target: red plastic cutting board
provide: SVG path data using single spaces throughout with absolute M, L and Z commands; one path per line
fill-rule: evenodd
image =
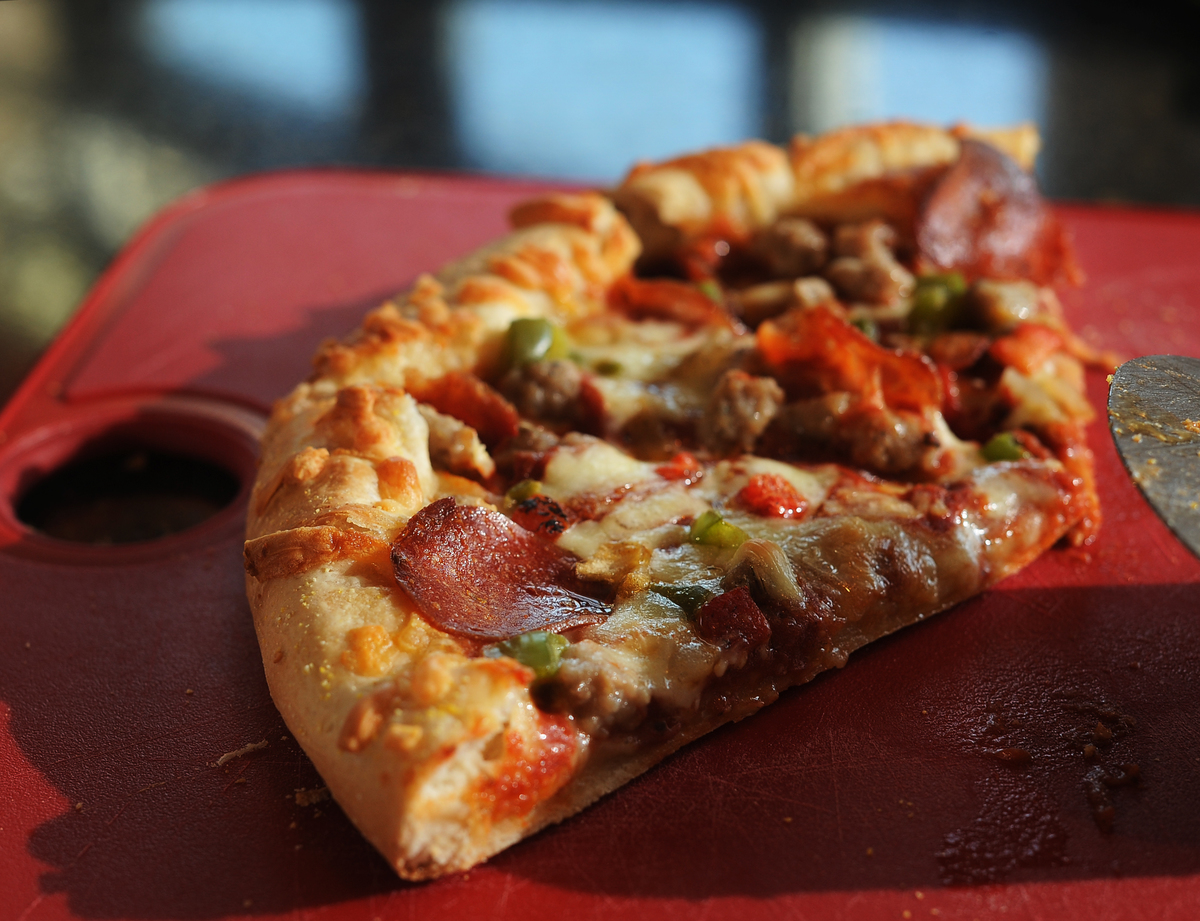
M 163 445 L 219 461 L 246 480 L 253 475 L 253 437 L 271 402 L 304 376 L 318 340 L 353 329 L 366 306 L 502 231 L 505 209 L 537 186 L 475 179 L 303 171 L 221 184 L 183 200 L 148 225 L 109 271 L 0 418 L 0 919 L 304 918 L 331 921 L 429 917 L 690 918 L 1197 918 L 1200 901 L 1200 565 L 1167 533 L 1123 475 L 1101 416 L 1091 430 L 1106 518 L 1102 538 L 1086 553 L 1057 550 L 986 596 L 856 654 L 847 668 L 790 693 L 756 717 L 713 734 L 575 818 L 515 847 L 469 874 L 419 886 L 400 882 L 332 803 L 295 796 L 322 783 L 279 719 L 267 693 L 241 582 L 241 501 L 197 528 L 163 540 L 118 548 L 83 548 L 37 537 L 15 521 L 9 499 L 93 434 L 123 426 Z M 1097 344 L 1126 352 L 1200 354 L 1200 215 L 1063 207 L 1090 281 L 1064 296 L 1072 322 Z M 1138 783 L 1109 789 L 1094 771 L 1135 762 Z M 1111 797 L 1114 827 L 1106 833 L 1095 823 L 1088 794 Z M 1083 753 L 1100 723 L 1117 732 L 1090 762 Z M 1092 373 L 1089 392 L 1100 410 L 1107 395 L 1103 375 Z M 267 746 L 215 767 L 221 755 L 265 739 Z M 1007 763 L 998 752 L 1024 748 L 1029 762 Z

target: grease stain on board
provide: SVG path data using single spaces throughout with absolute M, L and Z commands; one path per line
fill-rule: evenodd
M 1141 781 L 1141 767 L 1128 757 L 1128 740 L 1137 727 L 1136 719 L 1110 703 L 1067 692 L 1049 693 L 1037 701 L 1013 699 L 1003 704 L 992 702 L 976 713 L 963 736 L 974 751 L 988 759 L 988 770 L 973 787 L 980 806 L 977 815 L 968 823 L 947 833 L 935 856 L 941 881 L 947 885 L 977 885 L 1003 882 L 1017 871 L 1062 866 L 1070 863 L 1064 810 L 1079 807 L 1055 797 L 1052 777 L 1061 777 L 1061 771 L 1079 772 L 1077 786 L 1099 834 L 1111 833 L 1117 820 L 1118 797 L 1123 790 L 1136 787 Z

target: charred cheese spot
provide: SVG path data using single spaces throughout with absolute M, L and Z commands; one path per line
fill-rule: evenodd
M 424 731 L 421 726 L 399 723 L 395 723 L 388 726 L 384 735 L 384 745 L 395 751 L 406 754 L 413 752 L 417 749 L 425 735 Z
M 423 495 L 417 469 L 413 462 L 404 457 L 390 457 L 375 465 L 379 481 L 379 490 L 381 498 L 396 501 L 406 508 L 413 509 L 419 508 L 423 501 Z
M 244 551 L 244 563 L 247 573 L 261 582 L 301 574 L 323 564 L 345 559 L 367 559 L 387 552 L 387 543 L 371 535 L 354 531 L 345 531 L 329 526 L 297 528 L 264 536 L 247 542 Z
M 367 677 L 377 677 L 389 671 L 396 657 L 397 651 L 391 637 L 383 626 L 373 624 L 349 630 L 346 639 L 348 648 L 342 653 L 341 660 L 343 665 L 356 674 Z
M 518 308 L 525 308 L 526 302 L 519 288 L 507 280 L 496 276 L 470 276 L 462 281 L 456 291 L 456 300 L 463 305 L 488 305 L 496 303 L 511 305 Z
M 258 515 L 263 515 L 280 490 L 290 486 L 302 485 L 316 478 L 323 470 L 329 458 L 329 450 L 322 448 L 314 448 L 310 446 L 305 448 L 293 457 L 280 471 L 270 485 L 261 490 L 256 505 Z
M 379 394 L 371 388 L 357 386 L 341 389 L 337 395 L 335 405 L 316 422 L 316 433 L 318 437 L 336 447 L 346 448 L 365 455 L 377 453 L 380 448 L 390 440 L 390 427 L 373 412 Z
M 493 256 L 488 265 L 491 271 L 520 287 L 544 291 L 556 300 L 565 300 L 574 288 L 572 265 L 561 255 L 528 245 L 516 253 Z
M 426 707 L 434 705 L 445 697 L 452 689 L 454 682 L 454 674 L 453 669 L 454 659 L 450 656 L 435 654 L 427 657 L 420 661 L 415 668 L 411 677 L 410 693 L 416 705 Z
M 338 748 L 351 753 L 359 753 L 374 739 L 383 719 L 378 700 L 373 696 L 359 701 L 351 710 L 346 719 L 338 739 Z
M 512 226 L 518 229 L 546 223 L 570 224 L 590 232 L 597 232 L 612 225 L 610 205 L 601 195 L 549 195 L 520 203 L 512 209 L 509 216 Z

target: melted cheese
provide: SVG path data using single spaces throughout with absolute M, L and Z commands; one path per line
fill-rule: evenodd
M 604 496 L 626 489 L 655 477 L 654 465 L 636 460 L 610 444 L 587 436 L 570 435 L 547 464 L 542 483 L 547 495 L 558 501 L 574 497 L 591 495 Z
M 632 492 L 614 505 L 612 511 L 599 520 L 582 521 L 566 531 L 558 540 L 559 545 L 585 559 L 594 556 L 604 544 L 631 541 L 653 548 L 675 543 L 686 537 L 686 529 L 677 523 L 694 519 L 708 509 L 708 503 L 679 484 L 661 482 L 660 489 Z
M 711 329 L 690 333 L 679 323 L 649 320 L 635 322 L 605 314 L 573 325 L 568 329 L 575 352 L 583 365 L 594 367 L 607 364 L 619 369 L 619 377 L 625 380 L 646 382 L 664 379 L 689 355 L 695 352 L 712 334 Z
M 810 508 L 815 509 L 823 503 L 829 490 L 838 478 L 837 468 L 831 465 L 802 468 L 791 464 L 751 455 L 746 455 L 736 459 L 719 462 L 701 482 L 699 492 L 714 506 L 723 507 L 755 476 L 763 474 L 782 476 L 805 500 Z

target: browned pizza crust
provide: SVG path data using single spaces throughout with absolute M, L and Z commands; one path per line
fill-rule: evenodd
M 405 878 L 422 879 L 468 868 L 528 834 L 578 811 L 696 737 L 748 714 L 877 638 L 957 604 L 1025 565 L 1065 535 L 1086 543 L 1099 521 L 1082 427 L 1089 417 L 1079 361 L 1046 282 L 1069 273 L 1069 244 L 1023 177 L 1038 144 L 1031 128 L 992 133 L 897 124 L 848 129 L 781 149 L 759 142 L 637 167 L 613 194 L 550 195 L 515 208 L 512 232 L 371 312 L 353 336 L 321 347 L 313 375 L 274 409 L 247 522 L 246 581 L 272 697 L 347 814 Z M 937 262 L 940 245 L 979 187 L 1001 197 L 996 227 L 973 233 L 949 265 Z

